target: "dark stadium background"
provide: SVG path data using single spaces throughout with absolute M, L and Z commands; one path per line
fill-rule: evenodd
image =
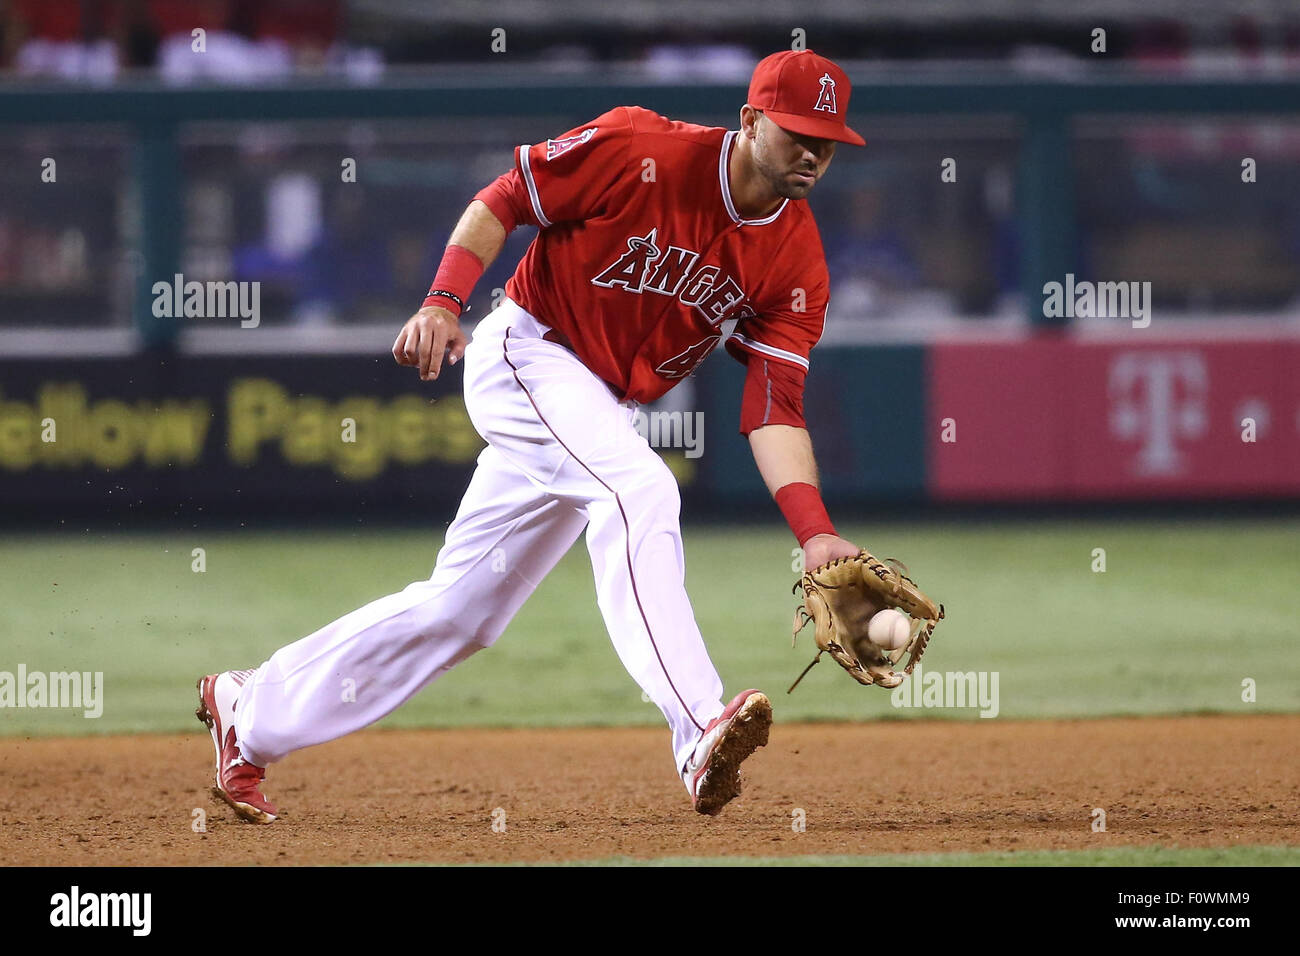
M 456 216 L 477 188 L 508 166 L 511 146 L 558 134 L 625 100 L 698 122 L 731 126 L 757 58 L 801 43 L 844 62 L 856 84 L 851 111 L 869 146 L 843 149 L 813 196 L 833 281 L 830 317 L 808 387 L 829 497 L 843 510 L 921 501 L 932 505 L 1293 501 L 1300 490 L 1300 396 L 1293 376 L 1300 316 L 1300 13 L 1291 4 L 980 2 L 764 4 L 761 18 L 737 3 L 420 3 L 395 0 L 6 0 L 0 6 L 0 469 L 8 520 L 209 514 L 241 517 L 421 509 L 446 519 L 473 455 L 383 411 L 399 395 L 455 399 L 455 375 L 430 389 L 383 362 L 395 330 L 422 296 Z M 709 450 L 696 461 L 665 448 L 691 502 L 688 521 L 760 504 L 766 497 L 735 429 L 741 368 L 721 353 L 659 408 L 704 413 Z M 1040 287 L 1069 273 L 1081 280 L 1151 282 L 1151 327 L 1114 319 L 1045 319 Z M 260 282 L 261 320 L 154 318 L 151 285 L 180 272 L 186 280 Z M 287 458 L 283 439 L 308 411 L 348 414 L 347 399 L 362 399 L 358 444 L 379 466 L 340 475 L 319 453 Z M 284 393 L 253 461 L 231 461 L 232 386 L 244 377 L 270 383 Z M 152 409 L 173 398 L 210 413 L 198 455 L 184 456 Z M 519 229 L 477 289 L 468 321 L 488 311 L 531 235 Z M 62 445 L 39 429 L 55 408 L 64 416 Z M 940 441 L 941 423 L 961 408 L 957 442 Z M 946 159 L 955 160 L 956 182 L 940 181 Z M 1255 421 L 1255 443 L 1242 441 L 1244 418 Z

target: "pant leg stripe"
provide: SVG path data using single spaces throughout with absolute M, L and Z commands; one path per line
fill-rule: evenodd
M 675 696 L 694 724 L 700 731 L 704 730 L 682 697 L 670 675 L 656 641 L 641 600 L 634 571 L 630 547 L 630 526 L 620 496 L 583 461 L 567 445 L 545 418 L 526 385 L 521 381 L 517 366 L 509 359 L 508 340 L 511 329 L 507 327 L 503 341 L 503 358 L 512 370 L 513 376 L 542 423 L 566 452 L 596 481 L 613 496 L 618 507 L 625 529 L 625 552 L 629 575 L 638 609 L 660 667 Z

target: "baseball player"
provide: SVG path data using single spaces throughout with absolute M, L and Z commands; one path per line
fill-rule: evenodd
M 808 50 L 775 53 L 756 65 L 737 131 L 676 122 L 638 107 L 617 107 L 555 139 L 516 148 L 513 168 L 478 193 L 458 222 L 423 307 L 403 325 L 391 352 L 427 380 L 464 359 L 464 403 L 485 445 L 430 578 L 383 597 L 279 650 L 258 668 L 203 676 L 197 715 L 210 727 L 216 751 L 216 791 L 244 819 L 268 824 L 278 813 L 261 791 L 265 768 L 296 750 L 340 737 L 387 715 L 444 672 L 495 641 L 531 593 L 585 529 L 601 612 L 620 660 L 670 724 L 674 764 L 697 812 L 716 815 L 740 790 L 739 764 L 767 741 L 772 709 L 764 693 L 748 689 L 726 701 L 685 592 L 679 492 L 670 470 L 633 427 L 638 405 L 656 400 L 693 371 L 720 344 L 747 367 L 740 422 L 760 472 L 812 567 L 860 550 L 836 534 L 819 494 L 816 464 L 801 405 L 810 352 L 822 333 L 830 285 L 819 235 L 805 198 L 826 171 L 838 143 L 865 144 L 845 123 L 851 83 L 835 63 Z M 526 224 L 540 229 L 506 287 L 506 298 L 467 337 L 458 320 L 472 289 L 514 228 Z M 355 700 L 343 701 L 344 681 L 353 681 Z

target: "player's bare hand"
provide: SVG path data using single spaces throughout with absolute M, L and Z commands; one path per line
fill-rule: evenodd
M 860 553 L 861 548 L 845 539 L 832 534 L 820 534 L 812 537 L 804 544 L 804 569 L 810 570 L 835 559 L 854 556 Z
M 393 344 L 392 353 L 398 364 L 417 368 L 423 381 L 438 378 L 445 357 L 452 366 L 462 359 L 468 340 L 460 328 L 458 318 L 446 309 L 435 305 L 419 309 L 404 325 Z

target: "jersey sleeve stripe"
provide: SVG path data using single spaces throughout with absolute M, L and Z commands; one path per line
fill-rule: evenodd
M 537 190 L 530 167 L 530 145 L 521 145 L 519 149 L 519 165 L 526 184 L 530 200 L 534 213 L 542 229 L 553 225 L 543 212 Z
M 809 360 L 795 353 L 758 342 L 739 333 L 733 333 L 730 339 L 740 346 L 755 353 L 786 361 L 797 365 L 805 370 L 809 370 Z

